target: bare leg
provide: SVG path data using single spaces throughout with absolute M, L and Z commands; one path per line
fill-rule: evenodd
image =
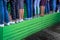
M 24 13 L 24 9 L 19 9 L 19 18 L 20 20 L 23 19 Z
M 12 18 L 9 12 L 9 17 L 11 22 L 12 20 Z
M 41 14 L 39 15 L 44 16 L 45 8 L 45 6 L 41 6 Z

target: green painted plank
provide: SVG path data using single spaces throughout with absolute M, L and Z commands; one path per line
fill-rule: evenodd
M 0 36 L 1 34 L 0 39 L 3 40 L 1 39 L 6 40 L 20 40 L 30 35 L 42 30 L 60 21 L 59 16 L 60 18 L 60 14 L 58 13 L 53 14 L 46 15 L 43 17 L 34 18 L 31 20 L 25 20 L 24 22 L 12 25 L 8 26 L 3 27 L 5 28 L 0 28 Z

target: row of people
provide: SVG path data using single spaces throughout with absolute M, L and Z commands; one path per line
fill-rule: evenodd
M 12 0 L 8 0 L 10 3 L 10 7 L 11 11 L 12 12 L 8 13 L 7 6 L 7 0 L 2 0 L 0 2 L 0 27 L 4 27 L 4 25 L 8 25 L 13 24 L 24 21 L 23 18 L 24 20 L 24 4 L 26 3 L 27 9 L 27 19 L 31 19 L 32 17 L 33 12 L 34 12 L 34 16 L 38 15 L 39 16 L 44 16 L 45 11 L 47 13 L 55 12 L 56 11 L 56 7 L 59 12 L 60 8 L 60 5 L 59 7 L 60 3 L 60 0 L 58 0 L 59 4 L 58 2 L 58 7 L 57 4 L 57 0 Z M 25 1 L 25 3 L 23 2 Z

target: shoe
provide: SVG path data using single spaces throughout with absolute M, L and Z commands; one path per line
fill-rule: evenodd
M 37 18 L 37 16 L 34 16 L 34 18 Z
M 5 24 L 8 26 L 10 25 L 10 22 Z
M 0 27 L 4 27 L 4 24 L 0 24 Z
M 16 23 L 19 23 L 19 20 L 17 20 Z
M 20 22 L 23 22 L 25 20 L 21 19 Z
M 33 18 L 24 18 L 27 20 L 31 20 Z
M 28 20 L 31 20 L 33 18 L 28 18 Z
M 29 18 L 26 20 L 31 20 L 33 18 Z
M 59 10 L 57 10 L 57 13 L 59 13 Z
M 15 22 L 13 21 L 8 22 L 11 24 L 15 24 Z
M 44 14 L 40 14 L 40 16 L 44 16 Z

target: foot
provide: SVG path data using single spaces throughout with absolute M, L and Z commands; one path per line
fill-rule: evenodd
M 23 22 L 25 20 L 21 19 L 20 22 Z
M 33 18 L 24 18 L 27 20 L 31 20 Z M 35 16 L 34 15 L 34 17 L 35 17 Z
M 11 24 L 15 24 L 15 21 L 10 21 L 9 23 Z
M 54 10 L 53 13 L 56 13 Z
M 37 15 L 35 15 L 34 18 L 37 18 Z
M 39 14 L 36 16 L 39 17 L 41 15 Z
M 4 27 L 4 24 L 0 24 L 0 27 Z
M 28 18 L 28 20 L 31 20 L 33 18 Z
M 59 13 L 59 10 L 57 10 L 57 13 Z
M 19 20 L 16 20 L 16 23 L 19 23 Z
M 5 24 L 8 26 L 10 25 L 10 22 Z
M 44 14 L 40 14 L 40 16 L 44 16 Z

